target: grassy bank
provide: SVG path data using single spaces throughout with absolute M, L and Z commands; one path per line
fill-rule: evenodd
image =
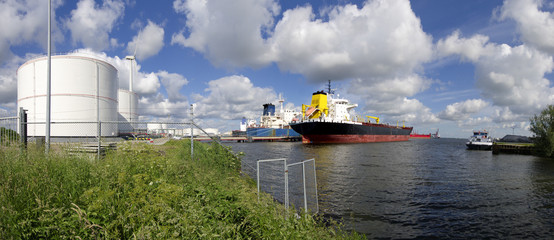
M 220 147 L 203 144 L 195 144 L 195 160 L 190 160 L 190 141 L 171 141 L 162 146 L 154 146 L 142 144 L 125 144 L 99 161 L 77 156 L 72 156 L 63 151 L 58 151 L 47 158 L 39 151 L 30 150 L 23 152 L 15 148 L 2 148 L 0 154 L 0 239 L 74 238 L 81 239 L 168 239 L 226 238 L 243 239 L 349 239 L 361 237 L 343 232 L 334 227 L 326 227 L 320 222 L 309 216 L 295 217 L 265 194 L 258 203 L 255 182 L 240 175 L 240 161 Z

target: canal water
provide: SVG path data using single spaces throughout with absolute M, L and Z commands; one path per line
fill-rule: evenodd
M 346 229 L 365 234 L 369 238 L 390 238 L 394 239 L 433 238 L 447 239 L 454 238 L 469 238 L 552 239 L 554 235 L 554 161 L 533 156 L 500 154 L 495 156 L 489 151 L 466 151 L 464 139 L 419 139 L 405 142 L 383 143 L 309 145 L 296 142 L 250 143 L 224 143 L 237 152 L 244 152 L 242 167 L 243 171 L 256 179 L 256 159 L 287 158 L 290 164 L 315 157 L 319 206 L 320 214 L 342 221 Z M 265 171 L 278 175 L 281 171 Z M 277 188 L 276 199 L 282 196 Z

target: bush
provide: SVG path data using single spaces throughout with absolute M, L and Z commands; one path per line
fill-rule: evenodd
M 536 115 L 530 119 L 530 131 L 534 133 L 533 143 L 534 143 L 536 153 L 539 155 L 549 157 L 554 157 L 554 105 L 550 105 L 537 116 Z

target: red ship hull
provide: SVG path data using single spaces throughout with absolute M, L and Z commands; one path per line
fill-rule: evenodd
M 431 134 L 410 134 L 410 138 L 426 139 L 430 139 L 431 138 Z
M 408 135 L 306 135 L 302 137 L 302 143 L 360 143 L 381 142 L 409 141 Z

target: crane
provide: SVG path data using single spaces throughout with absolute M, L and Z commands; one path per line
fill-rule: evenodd
M 375 119 L 377 124 L 378 124 L 380 119 L 378 118 L 380 117 L 367 116 L 366 114 L 366 118 L 368 119 L 368 122 L 370 122 L 370 118 L 373 119 Z

